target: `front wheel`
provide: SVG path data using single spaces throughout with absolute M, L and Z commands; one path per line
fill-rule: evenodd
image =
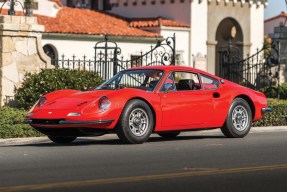
M 124 108 L 120 118 L 119 121 L 118 125 L 116 129 L 116 132 L 119 138 L 126 143 L 133 144 L 140 144 L 148 140 L 149 137 L 153 130 L 154 124 L 154 119 L 153 114 L 149 106 L 144 101 L 140 100 L 132 100 L 128 102 Z
M 73 142 L 77 137 L 75 136 L 48 136 L 49 139 L 55 143 L 61 144 L 65 144 Z
M 236 98 L 232 103 L 229 110 L 225 123 L 221 130 L 226 137 L 231 138 L 242 138 L 246 136 L 249 132 L 251 128 L 252 120 L 252 113 L 249 105 L 244 99 L 240 98 Z

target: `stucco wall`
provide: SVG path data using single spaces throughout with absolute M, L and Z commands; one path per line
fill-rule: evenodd
M 142 18 L 151 17 L 156 17 L 160 16 L 166 18 L 171 19 L 189 24 L 190 22 L 190 4 L 191 4 L 189 0 L 186 0 L 182 2 L 178 0 L 176 0 L 172 4 L 170 0 L 167 0 L 145 0 L 146 4 L 144 5 L 141 3 L 144 1 L 136 1 L 128 0 L 130 1 L 123 0 L 119 0 L 119 6 L 117 7 L 113 7 L 111 11 L 109 12 L 127 17 L 132 17 L 130 18 L 137 17 L 144 17 Z M 133 5 L 133 2 L 137 2 L 137 5 Z M 124 3 L 128 2 L 126 7 Z M 153 1 L 156 3 L 152 4 Z M 160 3 L 163 2 L 165 3 Z
M 279 27 L 280 26 L 280 22 L 281 23 L 285 24 L 284 23 L 286 19 L 287 18 L 281 17 L 280 17 L 270 20 L 265 21 L 264 26 L 264 35 L 267 36 L 272 33 L 273 33 L 275 27 Z
M 192 29 L 191 34 L 191 42 L 190 40 L 191 48 L 191 55 L 194 67 L 207 71 L 206 62 L 207 48 L 206 46 L 208 30 L 208 0 L 204 0 L 202 1 L 194 1 L 191 5 L 191 13 L 190 11 L 191 19 L 191 24 L 190 24 Z
M 239 2 L 235 3 L 230 1 L 227 2 L 223 1 L 215 2 L 217 1 L 210 1 L 208 7 L 208 35 L 207 46 L 208 44 L 207 53 L 207 71 L 211 73 L 215 73 L 216 54 L 216 47 L 217 43 L 216 38 L 216 33 L 220 22 L 226 18 L 231 18 L 237 21 L 242 29 L 243 37 L 243 42 L 237 42 L 243 45 L 243 57 L 247 57 L 247 54 L 252 54 L 256 52 L 257 48 L 261 48 L 263 44 L 263 18 L 264 4 L 255 4 L 243 3 Z
M 79 34 L 77 37 L 71 36 L 44 36 L 42 42 L 42 46 L 49 44 L 53 45 L 56 49 L 60 58 L 63 55 L 65 55 L 65 58 L 71 58 L 74 54 L 78 59 L 82 59 L 84 55 L 89 59 L 93 59 L 95 55 L 95 50 L 94 48 L 96 43 L 104 40 L 104 36 L 96 36 L 84 37 L 80 38 Z M 140 55 L 140 51 L 146 52 L 150 50 L 150 46 L 155 44 L 158 40 L 155 38 L 150 39 L 138 38 L 125 38 L 115 37 L 117 38 L 110 37 L 109 40 L 117 43 L 118 47 L 120 47 L 122 52 L 122 56 L 126 59 L 130 59 L 131 55 Z
M 187 66 L 191 66 L 192 68 L 192 61 L 190 57 L 190 28 L 184 28 L 162 27 L 161 30 L 161 35 L 166 38 L 169 37 L 173 36 L 174 32 L 175 33 L 176 41 L 176 46 L 175 44 L 176 50 L 176 54 L 179 54 L 181 58 L 180 59 L 180 65 Z
M 260 4 L 259 5 L 253 4 L 250 9 L 251 9 L 250 20 L 250 27 L 251 25 L 250 32 L 250 38 L 251 48 L 250 53 L 252 54 L 257 52 L 257 50 L 262 48 L 264 40 L 264 5 Z

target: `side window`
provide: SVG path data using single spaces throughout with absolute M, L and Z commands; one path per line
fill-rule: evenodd
M 165 82 L 162 90 L 166 90 L 166 87 L 168 87 L 168 90 L 173 91 L 180 91 L 193 90 L 197 90 L 201 89 L 201 87 L 198 75 L 196 73 L 186 72 L 172 72 L 168 77 Z
M 218 80 L 215 79 L 211 77 L 204 75 L 199 75 L 201 76 L 202 88 L 205 90 L 211 90 L 219 88 L 219 84 Z
M 174 77 L 174 73 L 170 73 L 166 80 L 165 81 L 163 87 L 162 86 L 161 91 L 168 91 L 166 90 L 171 91 L 176 91 L 176 89 Z

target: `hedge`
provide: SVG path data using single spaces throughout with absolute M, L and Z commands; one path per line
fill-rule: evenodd
M 287 124 L 287 100 L 269 99 L 268 100 L 268 106 L 272 108 L 272 112 L 268 114 L 267 114 L 259 121 L 253 123 L 254 128 L 255 127 L 266 126 L 286 126 Z
M 7 138 L 26 137 L 34 137 L 41 136 L 42 134 L 35 130 L 30 126 L 22 123 L 28 111 L 24 110 L 7 107 L 3 107 L 1 108 L 0 109 L 0 117 L 1 115 L 0 122 L 0 138 Z
M 266 95 L 267 98 L 278 98 L 278 87 L 277 85 L 273 85 L 271 86 L 265 87 L 259 90 L 262 92 Z M 287 99 L 287 82 L 283 83 L 279 86 L 280 95 L 280 99 Z
M 21 87 L 15 90 L 15 98 L 17 102 L 17 106 L 20 108 L 23 108 L 27 110 L 34 105 L 34 104 L 39 98 L 42 95 L 56 90 L 65 89 L 88 90 L 86 89 L 94 88 L 101 84 L 103 80 L 98 74 L 94 72 L 74 70 L 62 69 L 41 69 L 40 73 L 34 74 L 30 73 L 26 74 L 23 83 Z

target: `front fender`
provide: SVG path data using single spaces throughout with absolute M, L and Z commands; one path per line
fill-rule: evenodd
M 111 107 L 110 113 L 113 114 L 115 120 L 118 122 L 125 106 L 130 100 L 137 99 L 142 100 L 148 104 L 153 112 L 155 119 L 155 130 L 159 130 L 161 126 L 161 118 L 162 120 L 161 111 L 160 98 L 158 94 L 154 92 L 150 92 L 142 90 L 135 89 L 129 88 L 124 88 L 126 89 L 121 89 L 111 93 L 107 96 L 110 100 L 112 104 Z

